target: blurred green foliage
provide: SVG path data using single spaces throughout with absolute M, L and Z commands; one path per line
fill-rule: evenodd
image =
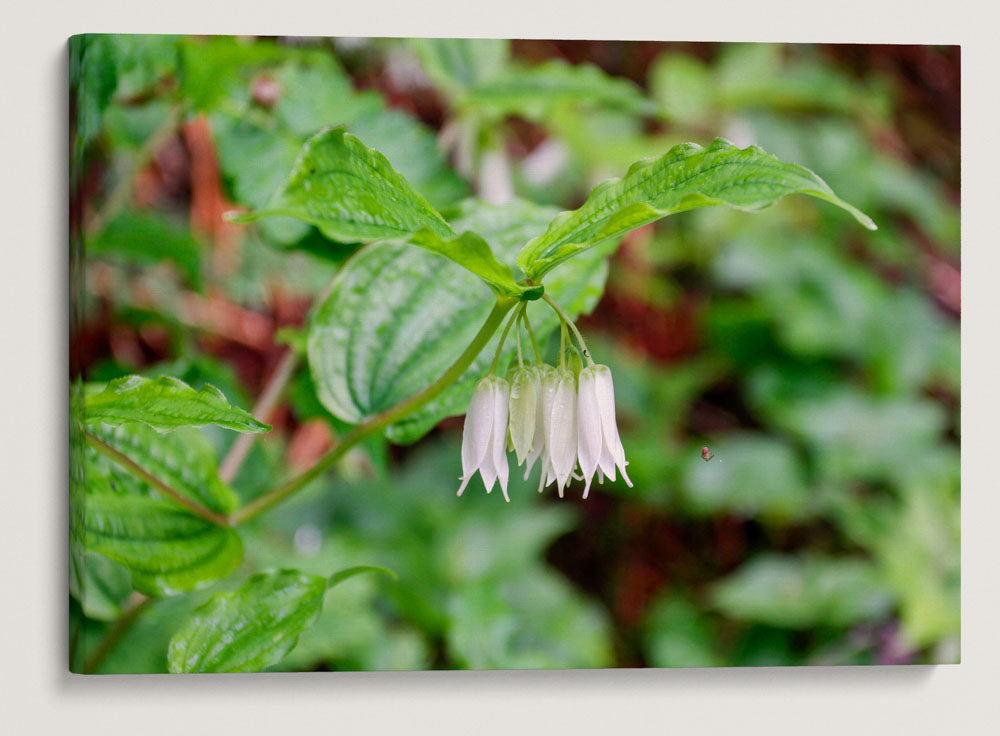
M 378 40 L 291 40 L 141 36 L 74 37 L 70 72 L 75 91 L 74 160 L 101 183 L 88 191 L 93 211 L 149 161 L 143 146 L 176 116 L 209 120 L 223 196 L 240 209 L 260 208 L 281 187 L 305 139 L 324 126 L 342 125 L 383 154 L 436 207 L 447 208 L 474 191 L 476 172 L 463 169 L 461 147 L 508 153 L 514 195 L 548 204 L 576 207 L 593 184 L 680 141 L 726 136 L 809 167 L 880 225 L 871 235 L 832 207 L 800 197 L 753 216 L 717 208 L 671 217 L 627 239 L 611 263 L 605 296 L 583 326 L 596 359 L 614 370 L 622 437 L 635 487 L 605 483 L 586 503 L 536 496 L 533 481 L 514 483 L 511 504 L 475 491 L 457 499 L 458 425 L 449 422 L 412 449 L 369 440 L 302 494 L 242 529 L 245 558 L 238 579 L 146 602 L 127 627 L 115 623 L 135 602 L 133 591 L 157 589 L 101 554 L 86 554 L 70 610 L 76 670 L 90 662 L 101 672 L 165 672 L 168 642 L 197 606 L 259 570 L 286 568 L 321 576 L 352 565 L 378 564 L 396 572 L 398 582 L 362 575 L 331 589 L 315 624 L 273 670 L 761 665 L 957 661 L 959 634 L 959 423 L 960 367 L 958 305 L 934 274 L 959 267 L 959 214 L 955 197 L 917 154 L 899 155 L 895 122 L 904 99 L 898 79 L 884 72 L 857 71 L 819 47 L 752 44 L 665 50 L 635 79 L 555 60 L 534 64 L 513 44 Z M 211 237 L 184 224 L 192 192 L 171 182 L 171 167 L 187 167 L 184 153 L 152 160 L 161 180 L 157 196 L 123 209 L 86 237 L 84 354 L 88 380 L 104 380 L 137 371 L 218 386 L 235 405 L 250 406 L 275 355 L 261 347 L 226 343 L 189 313 L 191 294 L 211 294 L 284 325 L 277 312 L 290 300 L 316 302 L 356 244 L 332 243 L 298 220 L 275 218 L 243 230 L 236 264 L 221 265 Z M 313 377 L 300 368 L 289 385 L 278 431 L 255 444 L 231 486 L 247 502 L 292 473 L 288 458 L 298 429 L 317 422 L 333 437 L 346 429 L 316 402 Z M 222 459 L 235 439 L 208 427 L 197 443 L 201 465 Z

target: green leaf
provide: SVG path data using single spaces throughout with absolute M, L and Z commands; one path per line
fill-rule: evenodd
M 295 135 L 300 141 L 331 125 L 350 125 L 361 118 L 379 112 L 382 105 L 379 94 L 371 91 L 357 92 L 353 87 L 351 78 L 330 55 L 312 55 L 297 62 L 288 62 L 276 71 L 275 78 L 280 90 L 280 96 L 274 110 L 274 116 L 281 127 Z
M 201 245 L 188 228 L 178 227 L 165 218 L 151 212 L 125 211 L 116 217 L 94 237 L 86 239 L 87 256 L 108 256 L 127 263 L 154 268 L 167 260 L 175 263 L 191 284 L 200 289 L 201 284 Z
M 70 576 L 70 592 L 79 602 L 86 616 L 91 619 L 103 621 L 114 621 L 121 615 L 122 605 L 132 590 L 132 579 L 128 569 L 106 557 L 95 553 L 84 553 L 82 569 Z
M 459 266 L 401 242 L 380 242 L 365 247 L 341 269 L 325 302 L 318 309 L 309 330 L 309 361 L 320 402 L 335 416 L 350 423 L 358 423 L 414 395 L 432 382 L 458 357 L 482 325 L 496 300 L 477 277 Z M 461 208 L 454 222 L 457 228 L 481 233 L 503 260 L 512 261 L 520 245 L 543 229 L 554 211 L 517 201 L 502 207 L 469 201 Z M 430 403 L 386 431 L 392 442 L 405 443 L 416 441 L 444 417 L 464 413 L 476 381 L 485 374 L 497 347 L 497 334 L 458 382 Z M 607 271 L 605 250 L 597 249 L 567 266 L 546 285 L 546 290 L 572 317 L 592 309 L 601 294 Z M 557 318 L 547 304 L 531 302 L 527 314 L 540 338 L 558 326 Z M 516 350 L 511 339 L 505 348 L 506 359 Z
M 717 651 L 718 634 L 711 619 L 683 594 L 671 593 L 659 596 L 651 605 L 644 624 L 644 648 L 650 665 L 656 667 L 705 667 L 722 666 L 726 663 Z
M 132 573 L 132 581 L 136 589 L 151 595 L 171 595 L 200 587 L 209 582 L 227 576 L 236 569 L 242 557 L 242 542 L 235 530 L 216 526 L 190 514 L 171 501 L 149 496 L 115 493 L 107 484 L 103 492 L 94 492 L 95 478 L 88 473 L 88 495 L 85 502 L 85 545 L 88 550 L 102 554 L 126 567 Z
M 328 587 L 332 587 L 354 576 L 368 572 L 375 572 L 384 574 L 396 580 L 397 576 L 394 572 L 385 568 L 377 566 L 366 566 L 357 566 L 341 570 L 329 577 L 327 583 Z
M 446 638 L 449 655 L 462 667 L 476 669 L 594 668 L 609 666 L 613 660 L 607 616 L 599 607 L 585 598 L 561 577 L 535 563 L 499 581 L 481 582 L 457 587 L 448 600 L 448 627 Z
M 75 101 L 73 122 L 74 130 L 72 155 L 76 158 L 82 155 L 84 148 L 101 131 L 103 114 L 114 93 L 118 83 L 117 74 L 118 50 L 112 34 L 78 34 L 69 39 L 69 63 L 70 89 Z
M 457 237 L 442 216 L 396 171 L 382 154 L 366 146 L 342 128 L 323 130 L 306 143 L 288 181 L 269 206 L 249 214 L 236 216 L 235 221 L 246 222 L 273 215 L 292 216 L 315 225 L 329 238 L 343 242 L 365 241 L 412 236 L 408 242 L 447 257 L 483 278 L 498 293 L 515 295 L 524 290 L 515 283 L 510 268 L 497 262 L 487 243 L 471 232 Z
M 700 59 L 687 54 L 677 53 L 660 55 L 651 67 L 648 75 L 651 95 L 659 104 L 663 115 L 682 124 L 691 124 L 700 120 L 710 111 L 715 100 L 715 90 L 712 84 L 712 76 L 707 66 Z
M 288 57 L 289 50 L 269 41 L 248 40 L 231 36 L 216 36 L 207 38 L 186 37 L 181 40 L 179 74 L 180 94 L 195 111 L 212 111 L 227 95 L 237 90 L 246 90 L 253 72 L 262 65 L 278 63 Z
M 892 599 L 876 568 L 868 561 L 856 558 L 790 557 L 773 554 L 765 554 L 753 559 L 712 589 L 712 598 L 716 607 L 733 618 L 793 629 L 805 629 L 820 626 L 846 626 L 860 622 L 874 620 L 886 615 L 892 607 Z
M 443 238 L 427 230 L 423 230 L 410 238 L 408 242 L 432 252 L 440 254 L 461 265 L 484 280 L 496 293 L 504 295 L 517 295 L 525 290 L 515 282 L 511 267 L 502 264 L 497 261 L 488 243 L 476 233 L 469 231 L 453 238 Z
M 230 183 L 235 201 L 253 208 L 264 207 L 274 193 L 281 188 L 295 163 L 303 141 L 296 136 L 266 126 L 258 125 L 251 119 L 238 118 L 227 114 L 212 115 L 213 134 L 216 141 L 221 169 Z M 274 217 L 260 223 L 261 233 L 271 242 L 281 245 L 291 244 L 302 239 L 310 229 L 308 223 L 288 217 Z
M 216 595 L 193 613 L 171 639 L 168 651 L 168 669 L 174 673 L 241 672 L 256 672 L 280 661 L 297 643 L 299 635 L 314 623 L 321 612 L 328 581 L 323 577 L 303 574 L 294 569 L 254 574 L 238 591 Z
M 339 571 L 328 578 L 304 574 L 296 570 L 282 570 L 253 575 L 238 591 L 217 595 L 195 611 L 171 640 L 168 653 L 170 672 L 237 672 L 260 671 L 281 661 L 295 646 L 300 635 L 318 620 L 326 591 L 344 580 L 364 572 L 381 572 L 395 578 L 395 574 L 383 568 L 371 566 L 358 566 Z
M 366 147 L 360 140 L 339 127 L 322 130 L 306 142 L 287 181 L 268 206 L 250 213 L 232 217 L 236 222 L 250 222 L 274 215 L 295 217 L 318 227 L 327 237 L 340 242 L 365 242 L 378 239 L 404 237 L 425 229 L 442 236 L 454 235 L 452 230 L 438 212 L 393 168 L 382 154 Z
M 395 169 L 435 207 L 444 207 L 453 204 L 468 195 L 468 185 L 450 167 L 446 156 L 438 143 L 436 133 L 409 115 L 397 109 L 386 109 L 366 116 L 349 125 L 348 129 L 372 148 L 383 154 Z
M 754 145 L 741 150 L 725 140 L 717 139 L 707 148 L 691 143 L 678 145 L 659 158 L 640 161 L 634 164 L 623 178 L 606 181 L 593 190 L 584 204 L 577 210 L 560 214 L 545 233 L 529 242 L 518 256 L 518 264 L 527 276 L 537 279 L 568 258 L 606 239 L 620 236 L 631 230 L 671 214 L 701 207 L 725 204 L 746 211 L 755 211 L 773 204 L 786 194 L 807 194 L 830 202 L 848 211 L 865 227 L 876 229 L 871 219 L 838 197 L 822 179 L 804 167 L 784 163 Z
M 510 41 L 505 39 L 413 38 L 408 41 L 419 56 L 424 72 L 433 83 L 452 96 L 460 95 L 466 90 L 496 77 L 503 72 L 509 62 L 510 52 Z
M 199 431 L 189 428 L 183 428 L 164 434 L 143 424 L 126 424 L 117 427 L 103 424 L 89 426 L 87 431 L 102 442 L 129 458 L 144 470 L 163 481 L 180 494 L 216 512 L 224 514 L 232 512 L 239 503 L 235 492 L 218 478 L 216 455 L 214 449 Z M 159 492 L 134 476 L 126 474 L 120 482 L 136 494 L 160 497 Z M 88 457 L 96 458 L 94 468 L 107 477 L 107 471 L 100 468 L 112 468 L 118 470 L 120 466 L 88 447 Z M 94 479 L 88 474 L 87 488 Z M 88 473 L 93 469 L 88 465 Z
M 715 456 L 711 461 L 705 462 L 695 448 L 691 448 L 683 475 L 683 488 L 685 505 L 697 514 L 733 513 L 787 521 L 804 516 L 809 509 L 809 496 L 801 463 L 789 446 L 777 439 L 759 434 L 728 434 L 724 439 L 712 443 L 711 449 Z
M 595 65 L 589 63 L 572 65 L 558 58 L 532 66 L 512 66 L 492 80 L 484 82 L 468 90 L 462 104 L 478 113 L 497 118 L 513 115 L 518 115 L 541 123 L 554 107 L 563 104 L 579 104 L 608 107 L 634 113 L 651 112 L 653 107 L 638 87 L 629 80 L 611 76 Z
M 202 426 L 212 424 L 242 432 L 268 432 L 272 427 L 257 420 L 245 410 L 230 405 L 220 390 L 207 383 L 199 392 L 178 379 L 163 375 L 153 379 L 133 375 L 111 381 L 103 391 L 87 395 L 85 399 L 84 421 L 88 424 L 102 423 L 118 426 L 126 423 L 141 422 L 163 432 L 181 427 Z

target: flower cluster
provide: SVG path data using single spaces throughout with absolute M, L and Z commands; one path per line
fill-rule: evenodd
M 461 484 L 457 493 L 461 495 L 474 475 L 479 472 L 488 494 L 497 480 L 506 501 L 509 472 L 507 456 L 508 447 L 514 452 L 519 466 L 525 465 L 525 480 L 538 460 L 541 465 L 538 492 L 555 482 L 561 497 L 571 478 L 585 481 L 583 498 L 587 498 L 594 474 L 602 484 L 604 477 L 616 480 L 616 468 L 631 488 L 625 468 L 627 463 L 617 429 L 612 376 L 608 366 L 594 364 L 585 348 L 588 366 L 573 370 L 563 359 L 565 347 L 560 352 L 559 368 L 541 363 L 525 366 L 519 350 L 519 365 L 509 374 L 509 380 L 491 373 L 477 383 L 468 411 L 463 431 Z

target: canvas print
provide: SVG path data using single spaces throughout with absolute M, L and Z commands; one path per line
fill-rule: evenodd
M 70 329 L 69 668 L 79 674 L 954 663 L 960 661 L 960 437 L 959 62 L 958 47 L 402 38 L 298 38 L 89 34 L 69 42 Z

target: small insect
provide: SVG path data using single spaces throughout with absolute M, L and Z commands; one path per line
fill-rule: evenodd
M 710 450 L 708 446 L 703 446 L 701 450 L 701 456 L 703 460 L 707 462 L 707 461 L 711 460 L 714 456 Z

